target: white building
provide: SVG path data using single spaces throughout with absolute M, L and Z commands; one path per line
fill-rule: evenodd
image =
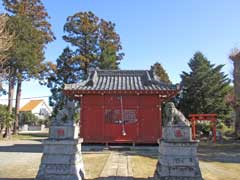
M 30 112 L 38 117 L 38 118 L 43 119 L 51 115 L 51 111 L 52 112 L 50 107 L 46 104 L 44 100 L 40 99 L 42 100 L 31 100 L 26 104 L 22 107 L 21 107 L 19 111 L 22 112 Z

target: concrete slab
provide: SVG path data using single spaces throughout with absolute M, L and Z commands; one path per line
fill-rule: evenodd
M 111 177 L 117 180 L 118 179 L 124 178 L 125 180 L 125 177 L 130 180 L 133 180 L 133 172 L 132 168 L 131 163 L 127 154 L 125 153 L 114 151 L 112 151 L 106 163 L 100 176 L 100 179 L 104 179 L 105 178 L 109 179 Z

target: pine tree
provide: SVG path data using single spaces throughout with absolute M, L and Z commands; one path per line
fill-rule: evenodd
M 98 50 L 97 46 L 98 36 L 98 24 L 99 18 L 95 16 L 92 12 L 80 12 L 73 15 L 74 16 L 69 16 L 65 25 L 64 26 L 64 30 L 67 34 L 63 36 L 64 40 L 71 43 L 71 45 L 75 46 L 76 48 L 75 53 L 74 60 L 79 63 L 79 65 L 84 72 L 85 77 L 87 74 L 88 67 L 93 65 L 96 63 L 97 59 L 97 54 Z
M 156 62 L 152 67 L 151 65 L 151 69 L 158 78 L 160 81 L 167 83 L 171 83 L 171 82 L 167 73 L 160 63 L 158 62 Z
M 30 22 L 32 22 L 32 25 L 39 30 L 42 34 L 44 41 L 45 44 L 50 42 L 54 40 L 55 38 L 53 33 L 51 29 L 51 25 L 48 21 L 49 17 L 50 18 L 41 0 L 3 0 L 3 4 L 6 10 L 14 16 L 17 15 L 23 17 L 23 16 L 29 19 Z
M 74 46 L 74 50 L 70 50 L 69 48 L 64 49 L 63 53 L 57 60 L 57 65 L 49 64 L 50 74 L 51 75 L 47 74 L 46 76 L 48 80 L 48 87 L 51 89 L 52 95 L 50 98 L 50 103 L 54 108 L 56 110 L 60 108 L 64 102 L 64 98 L 62 91 L 64 87 L 64 83 L 75 83 L 85 79 L 87 77 L 88 71 L 90 67 L 97 67 L 101 69 L 118 69 L 118 66 L 123 57 L 124 54 L 120 52 L 122 48 L 120 41 L 120 36 L 116 33 L 115 28 L 115 24 L 104 20 L 100 19 L 91 12 L 80 12 L 66 18 L 68 19 L 64 27 L 65 34 L 63 37 L 64 40 Z
M 236 49 L 234 49 L 230 56 L 230 58 L 233 62 L 234 72 L 233 71 L 234 83 L 234 108 L 236 116 L 235 123 L 235 133 L 238 138 L 240 137 L 240 50 Z
M 74 51 L 75 57 L 74 55 L 74 60 L 78 63 L 85 76 L 87 75 L 88 68 L 92 66 L 94 67 L 98 67 L 102 69 L 118 69 L 118 65 L 122 59 L 124 54 L 119 52 L 122 49 L 119 35 L 115 31 L 115 24 L 109 21 L 109 22 L 99 18 L 91 12 L 80 12 L 68 17 L 64 29 L 66 33 L 63 37 L 64 40 L 70 43 L 77 49 Z
M 207 113 L 216 113 L 219 118 L 223 118 L 228 117 L 231 110 L 229 106 L 226 105 L 225 98 L 228 92 L 230 86 L 229 85 L 230 81 L 228 77 L 222 72 L 221 72 L 223 65 L 218 65 L 216 66 L 208 61 L 201 52 L 197 52 L 188 64 L 191 70 L 190 73 L 183 72 L 181 76 L 182 80 L 181 85 L 183 89 L 182 97 L 180 101 L 180 108 L 184 113 L 187 116 L 192 113 L 194 114 Z
M 19 108 L 21 92 L 21 86 L 23 81 L 37 76 L 42 62 L 44 58 L 43 47 L 43 40 L 40 32 L 33 27 L 31 22 L 27 18 L 19 16 L 13 16 L 9 18 L 8 26 L 9 30 L 15 32 L 16 37 L 13 42 L 13 46 L 9 49 L 9 55 L 11 58 L 5 65 L 11 68 L 11 73 L 13 73 L 9 75 L 10 82 L 12 80 L 17 83 L 17 89 L 16 98 L 15 113 L 16 119 L 14 123 L 14 132 L 15 134 L 18 127 L 18 120 Z
M 18 0 L 20 1 L 12 0 L 3 0 L 3 4 L 5 8 L 10 14 L 13 20 L 17 21 L 17 25 L 11 24 L 11 26 L 16 28 L 15 31 L 20 31 L 18 34 L 15 47 L 14 46 L 16 52 L 15 55 L 20 55 L 11 57 L 12 60 L 18 63 L 11 66 L 9 74 L 9 111 L 12 112 L 12 107 L 11 100 L 13 95 L 15 84 L 17 84 L 16 103 L 16 112 L 15 110 L 16 119 L 14 127 L 14 134 L 18 126 L 18 122 L 19 106 L 20 102 L 22 81 L 30 77 L 38 77 L 39 68 L 44 65 L 40 63 L 43 61 L 43 49 L 46 44 L 54 40 L 55 38 L 51 30 L 51 24 L 47 21 L 49 17 L 41 0 Z M 24 36 L 27 30 L 31 31 L 27 32 L 31 34 L 29 38 L 27 35 L 24 43 Z M 27 54 L 27 46 L 35 55 L 33 53 Z M 36 37 L 31 42 L 32 35 Z M 27 28 L 24 28 L 23 24 L 27 24 Z M 37 61 L 29 59 L 39 58 Z M 20 42 L 24 44 L 21 48 Z M 32 30 L 29 29 L 31 25 Z M 19 46 L 19 49 L 15 48 Z M 27 64 L 29 65 L 27 70 Z M 29 56 L 32 55 L 32 57 Z
M 64 101 L 65 97 L 62 91 L 64 87 L 64 84 L 74 83 L 78 82 L 81 76 L 79 68 L 75 63 L 73 60 L 73 51 L 71 51 L 68 47 L 64 49 L 62 53 L 56 61 L 56 65 L 54 64 L 48 64 L 49 70 L 48 69 L 47 87 L 50 88 L 52 95 L 49 99 L 50 105 L 55 107 L 54 108 L 53 114 L 56 114 L 56 111 L 62 108 Z
M 120 37 L 115 31 L 115 24 L 111 22 L 108 22 L 102 19 L 101 20 L 99 24 L 99 46 L 100 52 L 98 56 L 98 67 L 101 69 L 118 69 L 118 66 L 121 60 L 123 59 L 124 53 L 119 53 L 120 50 L 122 50 L 122 47 L 120 43 Z

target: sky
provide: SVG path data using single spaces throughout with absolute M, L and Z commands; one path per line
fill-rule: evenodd
M 116 32 L 120 35 L 121 41 L 125 55 L 120 65 L 120 69 L 141 69 L 146 70 L 157 61 L 161 63 L 169 75 L 172 82 L 177 83 L 181 82 L 180 74 L 184 71 L 189 72 L 188 63 L 191 58 L 196 51 L 200 51 L 214 64 L 225 64 L 223 71 L 231 77 L 233 67 L 228 57 L 233 47 L 240 47 L 240 22 L 239 24 L 240 15 L 239 10 L 240 4 L 239 0 L 179 0 L 88 0 L 42 0 L 45 7 L 51 18 L 49 21 L 52 25 L 52 29 L 56 37 L 55 41 L 49 44 L 45 50 L 45 56 L 46 60 L 55 62 L 58 57 L 64 48 L 71 45 L 63 41 L 62 37 L 64 34 L 63 28 L 67 17 L 81 11 L 92 11 L 95 15 L 108 21 L 113 21 L 116 25 Z M 45 96 L 49 96 L 51 94 L 48 88 L 39 85 L 37 81 L 32 81 L 23 83 L 22 98 Z M 0 97 L 0 103 L 5 103 L 7 97 Z M 2 0 L 0 0 L 0 12 L 4 11 L 2 4 Z M 22 100 L 22 104 L 29 100 Z

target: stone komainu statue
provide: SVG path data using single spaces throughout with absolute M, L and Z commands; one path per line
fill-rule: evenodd
M 166 103 L 165 107 L 164 111 L 165 109 L 165 115 L 166 115 L 163 122 L 163 126 L 168 126 L 179 125 L 190 126 L 190 123 L 189 122 L 181 112 L 177 109 L 176 108 L 173 102 L 170 102 Z
M 66 100 L 66 102 L 63 107 L 64 108 L 58 111 L 56 116 L 53 120 L 53 124 L 55 125 L 72 124 L 74 123 L 74 118 L 75 108 L 75 104 L 74 102 L 70 100 Z

